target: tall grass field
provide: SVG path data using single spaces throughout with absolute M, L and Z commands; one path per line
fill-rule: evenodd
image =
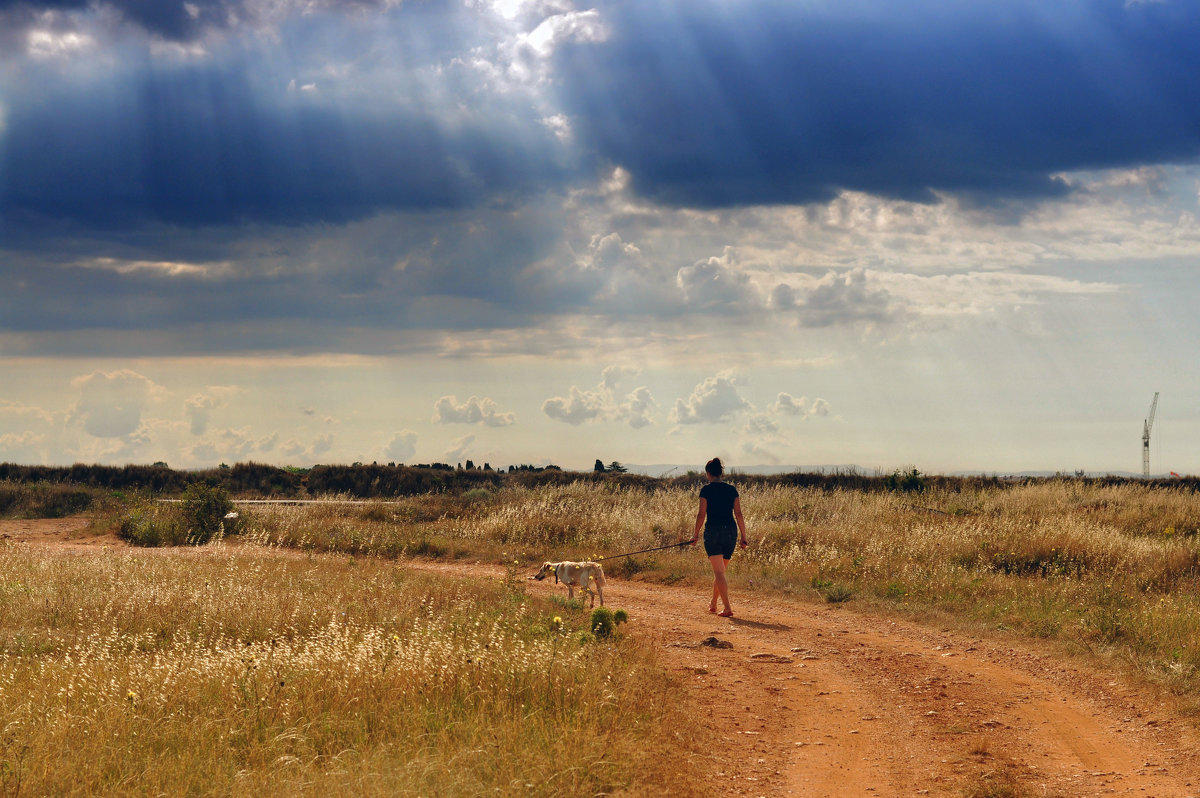
M 144 498 L 94 506 L 94 529 L 113 529 L 144 545 L 73 556 L 0 541 L 0 795 L 484 795 L 684 794 L 695 775 L 685 695 L 638 636 L 635 617 L 611 638 L 597 639 L 581 605 L 525 595 L 523 576 L 542 560 L 582 559 L 660 546 L 691 537 L 698 485 L 677 481 L 629 485 L 592 479 L 535 486 L 511 484 L 353 504 L 239 505 L 236 523 L 205 538 L 207 545 L 166 545 L 199 541 L 184 504 L 160 506 Z M 1200 707 L 1200 496 L 1185 486 L 1052 479 L 1018 484 L 970 483 L 867 490 L 825 486 L 801 487 L 747 479 L 739 487 L 752 546 L 736 555 L 730 574 L 733 589 L 953 624 L 982 633 L 1043 639 L 1128 670 Z M 699 552 L 669 550 L 606 562 L 610 578 L 693 586 L 706 596 L 712 575 Z M 504 579 L 452 581 L 405 567 L 414 557 L 489 562 L 504 566 Z
M 968 626 L 1055 640 L 1084 652 L 1115 658 L 1178 693 L 1200 698 L 1200 495 L 1189 488 L 1054 478 L 1014 485 L 971 484 L 906 491 L 790 487 L 750 480 L 739 488 L 752 546 L 737 554 L 729 576 L 735 589 L 773 591 L 799 598 L 923 616 L 955 617 Z M 572 484 L 412 497 L 393 502 L 313 509 L 283 506 L 255 511 L 246 519 L 245 536 L 261 544 L 392 557 L 419 556 L 538 560 L 579 559 L 659 546 L 691 537 L 699 485 L 622 488 L 592 481 Z M 711 576 L 703 556 L 668 551 L 612 561 L 605 569 L 619 577 L 701 585 Z
M 437 579 L 382 559 L 295 555 L 217 544 L 185 549 L 112 549 L 96 555 L 49 554 L 28 546 L 0 545 L 0 795 L 314 795 L 592 795 L 617 791 L 639 794 L 639 779 L 669 790 L 688 776 L 686 760 L 661 754 L 686 749 L 684 709 L 650 650 L 630 637 L 595 638 L 582 607 L 525 596 L 523 577 L 484 582 Z

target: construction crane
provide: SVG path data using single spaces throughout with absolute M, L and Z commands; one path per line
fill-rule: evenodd
M 1150 475 L 1150 439 L 1151 431 L 1155 418 L 1159 392 L 1155 392 L 1148 415 L 1144 422 L 1143 439 L 1143 477 L 1147 479 Z

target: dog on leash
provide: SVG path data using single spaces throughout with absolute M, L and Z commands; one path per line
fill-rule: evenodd
M 583 594 L 591 594 L 590 608 L 595 606 L 596 594 L 600 599 L 600 605 L 604 607 L 603 589 L 605 582 L 602 566 L 596 562 L 571 562 L 566 561 L 555 563 L 545 561 L 537 574 L 529 578 L 543 580 L 550 574 L 554 575 L 556 583 L 561 582 L 568 586 L 568 599 L 573 599 L 574 589 L 579 587 Z M 595 587 L 595 593 L 590 586 L 593 582 Z

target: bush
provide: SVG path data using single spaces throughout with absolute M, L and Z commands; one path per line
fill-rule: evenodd
M 615 635 L 619 624 L 628 620 L 628 614 L 623 610 L 612 611 L 605 607 L 600 607 L 592 610 L 590 629 L 597 639 L 606 639 Z
M 199 545 L 206 543 L 219 534 L 236 534 L 236 524 L 230 523 L 236 518 L 227 518 L 233 511 L 233 506 L 224 489 L 218 486 L 201 483 L 193 483 L 184 491 L 181 504 L 182 516 L 187 532 L 187 542 Z
M 906 471 L 898 469 L 883 479 L 883 483 L 886 489 L 893 492 L 916 493 L 924 492 L 928 486 L 926 477 L 916 468 Z
M 175 505 L 166 505 L 145 501 L 135 505 L 121 518 L 117 531 L 117 536 L 136 546 L 153 547 L 168 545 L 179 545 L 187 540 L 187 528 L 183 525 L 179 508 Z
M 149 500 L 137 502 L 121 519 L 117 531 L 118 536 L 134 545 L 147 547 L 189 545 L 203 545 L 220 534 L 235 534 L 237 530 L 237 519 L 225 517 L 231 512 L 233 505 L 221 487 L 196 483 L 188 487 L 179 503 L 162 503 Z

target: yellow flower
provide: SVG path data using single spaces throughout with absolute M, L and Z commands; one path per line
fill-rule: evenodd
M 135 701 L 137 696 L 135 692 L 131 690 L 129 690 L 126 697 L 126 700 L 131 702 Z

